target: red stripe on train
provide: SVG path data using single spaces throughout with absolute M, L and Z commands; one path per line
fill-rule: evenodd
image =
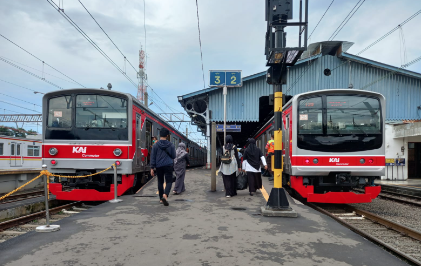
M 291 166 L 385 166 L 385 156 L 367 156 L 361 155 L 363 156 L 322 156 L 324 157 L 318 156 L 292 156 L 291 161 Z M 314 158 L 318 160 L 318 164 L 313 162 Z M 364 158 L 365 162 L 363 164 L 359 161 Z
M 93 145 L 53 145 L 44 145 L 43 154 L 43 158 L 66 158 L 89 159 L 129 159 L 128 146 L 122 146 L 114 145 L 116 146 Z M 53 156 L 49 154 L 49 149 L 53 147 L 56 148 L 58 151 L 57 155 Z M 113 151 L 117 148 L 122 149 L 122 156 L 114 156 Z

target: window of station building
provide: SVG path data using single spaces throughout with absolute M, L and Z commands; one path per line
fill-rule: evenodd
M 27 152 L 28 156 L 40 156 L 40 146 L 28 146 L 28 148 Z
M 103 95 L 77 95 L 76 100 L 76 127 L 81 128 L 127 128 L 127 101 L 126 99 Z
M 48 104 L 48 111 L 49 109 L 48 118 L 48 127 L 57 128 L 70 128 L 72 125 L 72 96 L 69 95 L 65 96 L 61 96 L 49 99 Z
M 323 128 L 322 117 L 323 119 L 322 110 L 322 97 L 311 97 L 313 98 L 308 98 L 300 100 L 299 104 L 298 119 L 298 134 L 323 134 Z
M 4 146 L 4 143 L 0 143 L 0 155 L 3 155 L 4 151 L 3 153 Z

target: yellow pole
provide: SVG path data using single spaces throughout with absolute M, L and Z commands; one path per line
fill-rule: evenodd
M 275 150 L 274 155 L 275 159 L 274 176 L 274 188 L 282 188 L 282 177 L 283 167 L 282 144 L 282 133 L 281 126 L 279 129 L 275 127 L 274 136 L 274 148 Z M 280 127 L 282 124 L 282 92 L 275 92 L 274 99 L 274 109 L 275 119 L 277 118 L 281 123 Z

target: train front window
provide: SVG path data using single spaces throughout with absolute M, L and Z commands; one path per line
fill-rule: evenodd
M 320 96 L 309 98 L 304 98 L 299 101 L 298 112 L 298 127 L 297 144 L 298 148 L 308 150 L 328 152 L 352 152 L 376 149 L 380 148 L 383 142 L 383 138 L 382 134 L 383 130 L 381 108 L 379 99 L 374 97 L 368 97 L 364 95 L 334 95 Z
M 72 96 L 68 95 L 66 96 L 62 96 L 53 98 L 49 100 L 48 105 L 48 127 L 55 128 L 70 128 L 72 125 Z
M 299 134 L 323 134 L 322 117 L 322 97 L 314 97 L 312 98 L 302 99 L 299 103 L 299 111 L 298 118 Z
M 127 100 L 110 96 L 100 95 L 77 95 L 76 100 L 76 127 L 88 129 L 91 128 L 127 128 Z
M 327 96 L 327 134 L 381 134 L 380 105 L 378 99 L 358 96 Z

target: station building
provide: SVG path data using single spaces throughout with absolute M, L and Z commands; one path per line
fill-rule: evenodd
M 386 97 L 386 121 L 385 130 L 386 156 L 390 165 L 386 167 L 386 175 L 381 179 L 405 180 L 409 178 L 421 178 L 421 74 L 375 61 L 346 52 L 354 43 L 343 41 L 326 41 L 311 44 L 294 66 L 287 68 L 287 84 L 283 85 L 283 95 L 293 95 L 310 91 L 327 89 L 350 88 L 378 92 Z M 227 101 L 227 124 L 241 125 L 242 129 L 240 133 L 230 133 L 238 144 L 243 144 L 247 138 L 252 137 L 273 115 L 273 105 L 269 105 L 269 97 L 273 92 L 273 86 L 266 83 L 266 70 L 243 78 L 243 87 L 228 88 Z M 223 123 L 224 109 L 222 88 L 214 87 L 196 91 L 178 97 L 178 101 L 190 116 L 192 121 L 205 136 L 210 134 L 209 122 Z M 218 134 L 218 147 L 223 143 L 222 135 Z M 400 160 L 400 165 L 396 165 L 396 160 Z

